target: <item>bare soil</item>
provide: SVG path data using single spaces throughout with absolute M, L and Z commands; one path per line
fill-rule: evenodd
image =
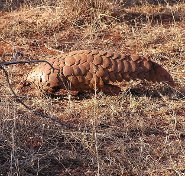
M 173 1 L 172 3 L 152 4 L 144 2 L 137 3 L 126 6 L 122 3 L 117 1 L 99 0 L 89 1 L 67 0 L 52 2 L 46 0 L 35 4 L 27 1 L 20 2 L 12 8 L 4 8 L 12 6 L 7 1 L 0 5 L 0 46 L 0 56 L 1 62 L 14 60 L 13 54 L 19 52 L 23 54 L 18 60 L 36 60 L 54 56 L 62 51 L 64 52 L 82 49 L 97 49 L 121 51 L 134 51 L 142 55 L 148 56 L 153 60 L 162 65 L 170 72 L 179 88 L 175 88 L 162 84 L 154 84 L 144 81 L 138 81 L 124 82 L 120 84 L 122 91 L 118 96 L 111 96 L 100 93 L 92 93 L 86 92 L 76 95 L 71 95 L 68 91 L 65 95 L 57 96 L 40 95 L 37 89 L 23 90 L 19 88 L 29 72 L 36 64 L 23 64 L 4 66 L 8 74 L 9 84 L 5 73 L 0 68 L 0 175 L 5 176 L 19 175 L 24 176 L 66 176 L 70 175 L 79 176 L 91 176 L 100 175 L 111 176 L 156 175 L 185 175 L 185 95 L 183 91 L 185 84 L 185 2 Z M 10 85 L 19 99 L 18 101 L 10 90 Z

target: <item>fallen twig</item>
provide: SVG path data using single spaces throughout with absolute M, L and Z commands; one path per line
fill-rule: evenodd
M 29 63 L 27 64 L 36 63 L 40 63 L 44 62 L 50 65 L 52 69 L 57 69 L 58 71 L 58 69 L 53 67 L 51 63 L 50 63 L 46 60 L 35 60 L 27 61 L 23 60 L 25 61 L 15 61 L 1 62 L 0 63 L 1 66 L 5 66 L 19 64 L 24 64 Z

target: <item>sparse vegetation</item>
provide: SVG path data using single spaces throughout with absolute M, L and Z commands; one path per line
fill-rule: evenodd
M 137 81 L 121 84 L 123 92 L 117 96 L 109 96 L 101 93 L 95 94 L 86 93 L 75 96 L 68 95 L 59 97 L 37 96 L 34 90 L 28 92 L 19 90 L 21 82 L 34 64 L 28 65 L 5 66 L 8 72 L 11 85 L 14 90 L 22 101 L 37 112 L 37 115 L 27 109 L 12 96 L 3 71 L 0 69 L 0 175 L 41 176 L 51 175 L 55 176 L 82 175 L 86 176 L 105 175 L 116 176 L 147 175 L 185 175 L 185 94 L 168 86 Z M 126 1 L 100 0 L 83 0 L 29 1 L 9 0 L 0 2 L 0 52 L 1 60 L 7 61 L 13 59 L 9 56 L 4 57 L 2 55 L 20 50 L 24 53 L 23 59 L 42 59 L 54 55 L 56 50 L 69 51 L 80 49 L 109 49 L 121 51 L 132 50 L 140 54 L 148 55 L 167 69 L 182 89 L 185 85 L 185 1 L 165 1 L 161 4 L 141 1 L 134 1 L 130 4 Z M 47 48 L 54 48 L 53 53 Z

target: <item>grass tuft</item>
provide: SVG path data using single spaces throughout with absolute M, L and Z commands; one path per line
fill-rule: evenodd
M 55 176 L 64 175 L 86 175 L 90 176 L 99 175 L 181 175 L 185 174 L 185 125 L 184 121 L 185 113 L 185 97 L 183 93 L 161 84 L 153 84 L 146 82 L 134 81 L 127 83 L 121 83 L 122 93 L 117 96 L 109 96 L 102 93 L 86 93 L 75 96 L 69 94 L 59 97 L 38 96 L 34 90 L 20 91 L 20 83 L 34 65 L 18 65 L 5 67 L 9 74 L 10 82 L 14 90 L 25 104 L 41 114 L 45 114 L 44 118 L 29 111 L 15 100 L 10 91 L 3 72 L 0 69 L 0 175 L 19 175 L 40 176 L 51 175 Z M 99 49 L 121 51 L 135 51 L 139 54 L 149 56 L 168 70 L 182 89 L 185 85 L 185 1 L 165 1 L 159 4 L 154 1 L 127 1 L 95 0 L 63 0 L 21 1 L 7 0 L 0 3 L 0 61 L 8 61 L 12 59 L 7 53 L 20 50 L 24 53 L 24 59 L 43 59 L 54 56 L 57 51 L 68 51 L 82 49 Z M 57 118 L 60 122 L 45 117 Z

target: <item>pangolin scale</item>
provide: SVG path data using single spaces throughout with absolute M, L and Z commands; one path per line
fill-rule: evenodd
M 111 51 L 91 50 L 80 50 L 58 55 L 55 57 L 46 60 L 52 65 L 52 67 L 47 63 L 42 63 L 35 67 L 27 76 L 26 81 L 30 83 L 34 83 L 39 89 L 47 93 L 54 93 L 61 89 L 76 91 L 92 90 L 96 89 L 101 90 L 105 90 L 108 85 L 115 82 L 121 82 L 124 80 L 128 81 L 137 79 L 146 80 L 154 82 L 165 82 L 173 86 L 174 82 L 170 74 L 163 68 L 158 64 L 144 57 L 134 54 L 125 54 L 115 53 Z

